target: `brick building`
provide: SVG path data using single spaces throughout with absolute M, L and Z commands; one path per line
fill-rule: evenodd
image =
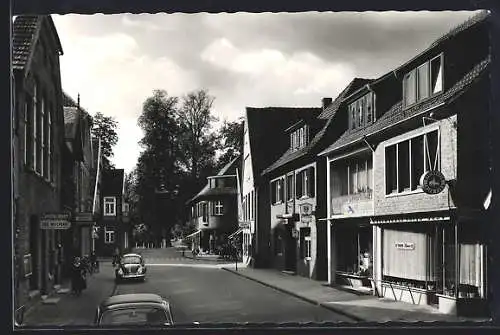
M 61 232 L 53 226 L 42 225 L 41 220 L 42 216 L 49 213 L 62 214 L 61 193 L 61 159 L 64 136 L 64 117 L 63 113 L 59 58 L 62 53 L 62 49 L 56 29 L 50 16 L 17 16 L 12 26 L 12 66 L 14 73 L 14 93 L 15 97 L 14 116 L 14 166 L 17 185 L 14 196 L 14 223 L 17 233 L 14 243 L 15 247 L 15 292 L 14 303 L 16 308 L 29 305 L 35 297 L 51 292 L 58 279 L 59 262 L 58 247 L 61 243 Z
M 490 189 L 490 156 L 488 112 L 489 94 L 488 66 L 489 62 L 488 14 L 482 13 L 467 21 L 433 43 L 429 48 L 399 67 L 361 88 L 345 99 L 340 112 L 346 115 L 347 130 L 321 154 L 327 156 L 328 170 L 329 279 L 331 283 L 338 281 L 339 275 L 347 277 L 344 268 L 348 266 L 368 269 L 362 275 L 370 281 L 359 282 L 373 288 L 375 294 L 411 303 L 432 305 L 445 313 L 468 314 L 486 313 L 486 303 L 489 293 L 487 282 L 486 210 L 483 204 Z M 462 53 L 464 44 L 468 46 L 468 53 Z M 358 248 L 349 248 L 351 243 Z

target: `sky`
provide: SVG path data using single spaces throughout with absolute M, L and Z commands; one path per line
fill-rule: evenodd
M 212 14 L 178 14 L 53 15 L 64 53 L 60 59 L 63 90 L 75 99 L 80 93 L 81 105 L 92 115 L 99 112 L 112 117 L 118 122 L 118 143 L 114 148 L 113 164 L 129 173 L 135 166 L 142 147 L 137 142 L 144 136 L 136 123 L 144 101 L 157 89 L 165 89 L 169 95 L 181 97 L 194 90 L 207 89 L 214 98 L 213 113 L 221 120 L 233 121 L 244 115 L 245 107 L 287 106 L 292 107 L 320 107 L 322 97 L 335 97 L 354 77 L 375 78 L 393 69 L 413 57 L 455 26 L 472 16 L 476 12 L 421 12 L 258 13 Z

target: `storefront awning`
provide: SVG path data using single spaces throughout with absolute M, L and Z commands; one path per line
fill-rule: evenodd
M 202 232 L 200 231 L 202 230 L 199 230 L 187 236 L 186 237 L 186 238 L 190 238 L 194 237 Z
M 238 230 L 234 232 L 230 235 L 229 234 L 228 239 L 232 239 L 233 238 L 238 234 L 242 232 L 244 228 L 239 228 Z
M 374 225 L 382 224 L 405 223 L 417 223 L 434 222 L 438 221 L 441 222 L 446 221 L 450 221 L 450 216 L 437 216 L 435 217 L 408 217 L 396 218 L 370 219 L 370 223 Z

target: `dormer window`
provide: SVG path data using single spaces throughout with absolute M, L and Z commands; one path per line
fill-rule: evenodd
M 308 143 L 308 137 L 309 133 L 307 125 L 297 129 L 290 133 L 290 146 L 292 150 L 296 150 L 301 148 L 307 145 Z
M 403 101 L 404 107 L 410 106 L 434 95 L 442 92 L 443 88 L 443 55 L 441 54 L 425 62 L 405 75 L 403 82 Z
M 355 129 L 369 124 L 374 121 L 375 117 L 375 95 L 372 91 L 352 103 L 348 106 L 349 116 L 349 129 Z

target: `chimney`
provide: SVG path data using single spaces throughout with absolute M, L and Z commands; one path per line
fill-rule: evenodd
M 327 97 L 323 97 L 325 98 L 322 98 L 322 105 L 323 109 L 326 109 L 332 102 L 332 98 Z

